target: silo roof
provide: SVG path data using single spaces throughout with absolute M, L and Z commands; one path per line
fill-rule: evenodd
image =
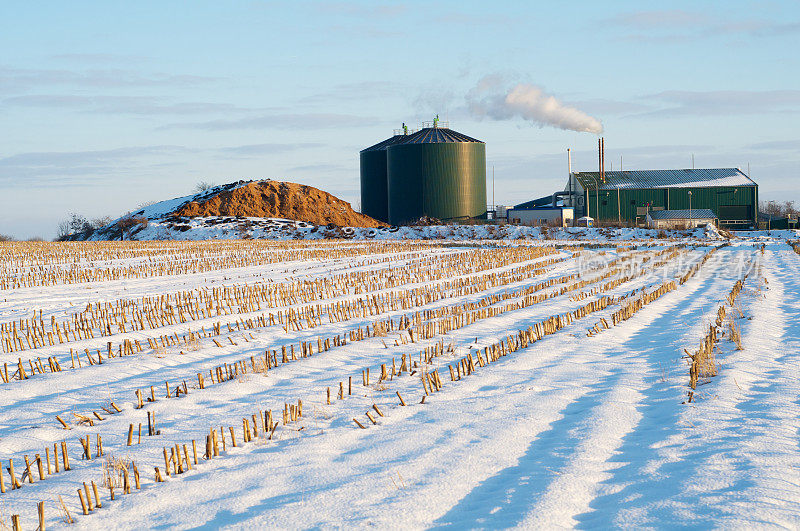
M 386 150 L 389 146 L 394 144 L 401 143 L 405 139 L 412 135 L 399 134 L 382 141 L 374 145 L 361 150 L 361 153 L 365 152 L 374 151 L 379 151 Z
M 458 132 L 448 128 L 430 127 L 432 128 L 424 128 L 417 132 L 408 136 L 396 143 L 409 144 L 436 143 L 485 143 L 481 141 Z

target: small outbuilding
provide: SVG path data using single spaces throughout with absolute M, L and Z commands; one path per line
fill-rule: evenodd
M 763 212 L 758 212 L 758 228 L 762 230 L 781 229 L 798 229 L 798 222 L 797 217 L 790 214 L 785 216 L 781 215 L 776 215 Z
M 649 228 L 662 229 L 676 229 L 693 228 L 698 226 L 713 225 L 717 225 L 717 218 L 713 211 L 709 209 L 687 209 L 683 210 L 655 210 L 647 212 L 647 224 Z
M 516 207 L 507 210 L 507 219 L 509 223 L 516 224 L 534 226 L 556 226 L 563 227 L 572 226 L 574 217 L 574 209 L 570 207 L 550 207 L 521 209 Z

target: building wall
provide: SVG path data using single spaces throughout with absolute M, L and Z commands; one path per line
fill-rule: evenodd
M 574 218 L 572 208 L 556 208 L 554 209 L 509 209 L 507 213 L 507 218 L 510 223 L 517 223 L 523 225 L 529 225 L 533 226 L 544 225 L 557 222 L 562 226 L 572 226 Z
M 758 228 L 764 230 L 771 229 L 769 230 L 782 229 L 796 229 L 798 226 L 798 219 L 782 218 L 777 219 L 773 219 L 770 221 L 759 221 Z

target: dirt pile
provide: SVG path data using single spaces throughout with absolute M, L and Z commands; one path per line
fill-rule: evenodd
M 319 225 L 335 224 L 340 226 L 359 227 L 382 227 L 386 224 L 354 211 L 349 203 L 330 194 L 310 186 L 278 181 L 256 181 L 234 189 L 222 191 L 209 197 L 187 203 L 176 210 L 173 215 L 189 217 L 231 216 L 281 218 L 302 221 Z

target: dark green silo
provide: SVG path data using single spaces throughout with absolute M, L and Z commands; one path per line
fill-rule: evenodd
M 389 218 L 388 213 L 387 155 L 387 148 L 391 145 L 400 142 L 409 136 L 402 134 L 395 134 L 395 135 L 379 143 L 364 149 L 360 154 L 361 212 L 375 219 L 388 223 Z
M 421 130 L 387 147 L 388 213 L 389 223 L 396 225 L 406 224 L 415 221 L 424 215 L 448 221 L 484 218 L 486 214 L 486 170 L 485 143 L 447 128 L 429 127 Z

